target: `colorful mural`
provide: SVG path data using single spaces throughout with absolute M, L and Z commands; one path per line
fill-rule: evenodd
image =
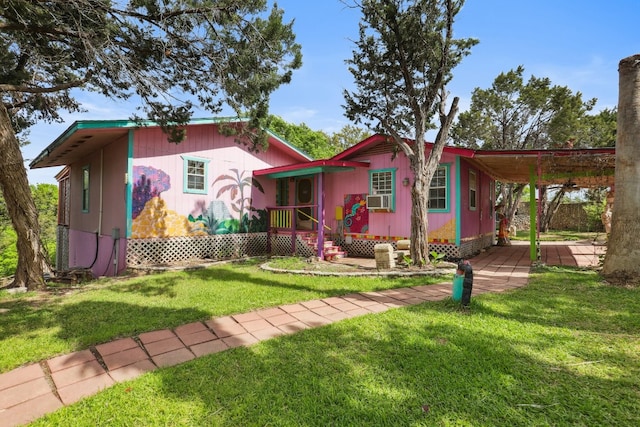
M 249 232 L 249 219 L 245 220 L 245 210 L 252 210 L 252 201 L 251 197 L 245 196 L 245 188 L 252 187 L 264 194 L 264 190 L 259 182 L 249 172 L 249 176 L 244 176 L 247 171 L 238 172 L 240 171 L 234 168 L 230 170 L 234 175 L 224 174 L 219 176 L 214 180 L 213 185 L 219 182 L 230 181 L 230 183 L 223 185 L 218 191 L 216 198 L 229 191 L 232 201 L 231 208 L 238 213 L 239 220 L 239 232 Z M 266 211 L 264 215 L 266 219 Z
M 366 194 L 347 194 L 344 199 L 345 215 L 343 222 L 344 222 L 344 233 L 366 233 L 369 228 L 369 213 L 366 204 Z
M 134 181 L 132 196 L 132 218 L 135 220 L 145 207 L 146 203 L 155 197 L 160 197 L 161 193 L 171 188 L 170 180 L 170 176 L 163 171 L 149 166 L 134 166 L 133 171 L 133 183 Z
M 151 238 L 241 233 L 267 231 L 266 210 L 254 209 L 251 205 L 251 197 L 245 195 L 246 187 L 253 187 L 264 193 L 262 186 L 251 176 L 244 177 L 246 171 L 240 172 L 236 169 L 230 169 L 231 174 L 220 175 L 213 183 L 229 181 L 218 190 L 216 197 L 218 199 L 225 193 L 229 193 L 231 200 L 230 208 L 238 214 L 238 218 L 234 218 L 223 199 L 210 201 L 208 207 L 203 209 L 206 202 L 200 201 L 194 210 L 197 214 L 182 215 L 175 211 L 167 208 L 166 203 L 161 197 L 161 193 L 171 188 L 170 176 L 163 171 L 149 166 L 135 166 L 133 170 L 134 181 L 132 207 L 132 238 Z
M 455 242 L 456 238 L 456 218 L 451 218 L 450 220 L 440 227 L 436 228 L 438 229 L 429 230 L 429 242 Z
M 190 223 L 185 216 L 181 215 L 174 211 L 166 208 L 165 201 L 158 197 L 154 197 L 147 202 L 141 212 L 132 222 L 132 229 L 131 238 L 138 238 L 171 237 L 183 236 L 206 235 L 207 232 L 200 223 Z

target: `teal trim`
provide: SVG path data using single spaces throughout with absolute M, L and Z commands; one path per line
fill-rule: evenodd
M 191 194 L 208 194 L 208 165 L 210 161 L 209 159 L 195 157 L 189 156 L 181 156 L 183 160 L 183 192 Z M 188 188 L 188 165 L 189 161 L 199 162 L 203 162 L 204 174 L 204 180 L 203 189 L 194 189 Z
M 269 178 L 274 179 L 296 177 L 300 177 L 318 174 L 321 173 L 332 173 L 336 172 L 351 171 L 356 169 L 353 167 L 344 167 L 322 166 L 318 166 L 316 167 L 312 167 L 300 169 L 293 171 L 280 172 L 265 175 Z
M 450 170 L 452 164 L 448 163 L 438 165 L 438 169 L 444 168 L 445 172 L 446 187 L 445 190 L 445 201 L 446 207 L 443 209 L 429 209 L 428 212 L 431 213 L 447 213 L 451 212 L 451 188 Z M 459 196 L 459 191 L 460 189 L 458 188 L 457 196 Z M 459 182 L 459 180 L 456 181 Z
M 461 198 L 462 192 L 461 188 L 462 184 L 461 175 L 461 161 L 459 156 L 456 156 L 455 164 L 456 172 L 456 187 L 455 204 L 456 202 L 455 211 L 456 224 L 455 227 L 456 231 L 455 244 L 459 247 L 461 243 L 461 224 L 462 226 L 461 213 L 462 208 L 461 205 Z
M 287 141 L 281 136 L 275 132 L 269 129 L 265 129 L 266 133 L 268 134 L 275 139 L 276 139 L 293 151 L 306 158 L 309 160 L 313 160 L 313 157 L 297 148 Z
M 134 141 L 134 131 L 132 128 L 128 133 L 127 165 L 127 171 L 125 187 L 125 206 L 126 226 L 125 237 L 130 239 L 132 231 L 132 210 L 133 172 Z
M 374 173 L 384 173 L 391 172 L 391 211 L 395 213 L 396 205 L 396 176 L 397 168 L 385 168 L 383 169 L 369 170 L 369 189 L 368 194 L 373 194 L 373 188 L 372 177 Z
M 76 132 L 80 130 L 95 129 L 116 129 L 137 128 L 147 126 L 157 126 L 157 122 L 146 120 L 139 121 L 129 120 L 84 120 L 75 122 L 68 128 L 34 159 L 30 164 L 31 167 L 48 157 L 51 152 L 61 145 Z M 209 118 L 191 119 L 187 125 L 214 124 L 236 122 L 243 122 L 248 120 L 236 117 L 218 117 L 214 118 Z M 281 142 L 290 145 L 284 141 Z

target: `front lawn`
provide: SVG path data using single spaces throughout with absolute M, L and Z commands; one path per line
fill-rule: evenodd
M 352 319 L 204 357 L 184 364 L 151 372 L 131 382 L 122 383 L 35 422 L 35 426 L 63 425 L 208 426 L 391 426 L 546 426 L 640 426 L 640 289 L 611 287 L 601 283 L 596 272 L 550 267 L 537 270 L 526 287 L 510 292 L 473 296 L 471 311 L 463 311 L 450 300 L 432 302 Z M 307 289 L 322 283 L 297 285 L 285 276 L 262 276 L 243 267 L 221 269 L 237 287 L 250 278 L 254 287 L 295 288 L 307 297 L 319 291 Z M 155 287 L 149 282 L 134 292 L 132 283 L 124 286 L 128 295 L 145 294 L 156 301 L 167 301 L 172 298 L 158 299 L 158 293 L 167 295 L 176 292 L 171 280 Z
M 166 273 L 124 280 L 100 280 L 88 285 L 67 289 L 59 288 L 53 292 L 10 295 L 6 292 L 0 293 L 0 374 L 26 363 L 38 361 L 123 337 L 138 335 L 143 332 L 173 327 L 192 322 L 269 307 L 351 293 L 436 283 L 450 280 L 450 277 L 381 278 L 373 277 L 321 277 L 271 273 L 258 269 L 261 260 L 251 260 L 246 262 L 223 264 L 200 270 Z

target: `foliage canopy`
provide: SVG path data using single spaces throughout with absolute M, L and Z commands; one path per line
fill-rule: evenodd
M 260 130 L 267 128 L 269 96 L 277 87 L 290 81 L 293 71 L 301 66 L 301 50 L 295 39 L 291 23 L 283 23 L 283 11 L 275 5 L 268 11 L 266 0 L 136 0 L 122 1 L 100 0 L 53 0 L 47 1 L 1 0 L 0 7 L 0 151 L 6 155 L 0 168 L 0 184 L 16 234 L 19 261 L 13 286 L 44 287 L 43 275 L 51 270 L 41 241 L 37 213 L 32 199 L 17 135 L 38 121 L 60 121 L 59 110 L 77 111 L 82 108 L 72 89 L 80 88 L 121 100 L 137 97 L 140 101 L 138 112 L 159 124 L 173 143 L 184 139 L 184 124 L 190 119 L 195 103 L 213 114 L 220 113 L 225 105 L 246 119 L 241 127 L 228 130 L 251 148 L 256 148 L 266 143 L 266 134 Z

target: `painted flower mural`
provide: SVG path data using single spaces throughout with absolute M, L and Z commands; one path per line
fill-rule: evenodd
M 147 202 L 156 197 L 160 197 L 161 193 L 171 189 L 170 176 L 163 171 L 149 166 L 134 166 L 133 171 L 133 180 L 134 182 L 132 196 L 132 218 L 136 219 L 144 209 Z

